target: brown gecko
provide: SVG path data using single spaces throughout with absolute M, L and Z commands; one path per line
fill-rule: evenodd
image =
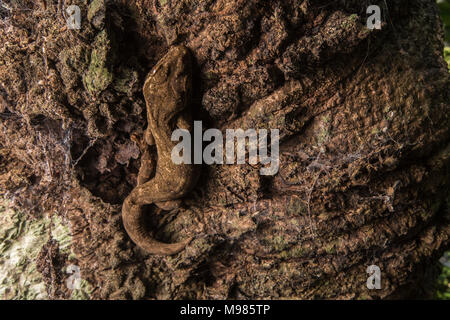
M 143 87 L 143 91 L 146 104 L 148 125 L 144 135 L 144 140 L 141 144 L 142 154 L 137 185 L 123 203 L 122 212 L 122 217 L 125 229 L 130 237 L 136 244 L 147 252 L 152 254 L 169 255 L 176 254 L 185 248 L 192 238 L 176 243 L 162 243 L 151 237 L 144 227 L 144 218 L 143 205 L 154 204 L 165 211 L 178 208 L 181 202 L 180 198 L 192 189 L 196 181 L 196 166 L 189 164 L 175 164 L 171 158 L 172 149 L 178 142 L 171 141 L 172 132 L 176 129 L 185 129 L 192 133 L 192 119 L 190 111 L 192 82 L 192 56 L 185 46 L 176 46 L 171 48 L 149 73 Z M 151 157 L 150 146 L 156 144 L 157 154 L 156 171 L 154 177 L 150 179 L 155 167 Z

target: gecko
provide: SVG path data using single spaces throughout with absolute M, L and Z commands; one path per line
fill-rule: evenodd
M 147 75 L 143 88 L 143 92 L 146 104 L 148 124 L 140 145 L 142 154 L 140 167 L 137 179 L 137 185 L 125 199 L 122 208 L 122 220 L 126 231 L 134 243 L 149 254 L 172 255 L 180 252 L 192 241 L 192 237 L 178 243 L 165 243 L 157 241 L 145 230 L 143 205 L 153 204 L 164 210 L 170 210 L 178 208 L 181 203 L 181 198 L 192 189 L 198 176 L 197 166 L 190 164 L 175 164 L 171 158 L 171 152 L 176 143 L 171 140 L 172 132 L 176 129 L 184 129 L 192 132 L 191 96 L 192 86 L 192 69 L 193 59 L 191 54 L 187 48 L 181 45 L 172 47 L 168 51 Z M 156 145 L 157 158 L 156 165 L 152 159 L 150 146 Z

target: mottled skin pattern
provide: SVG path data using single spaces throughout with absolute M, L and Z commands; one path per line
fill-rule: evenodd
M 180 252 L 193 238 L 177 243 L 164 243 L 154 240 L 145 229 L 143 220 L 144 216 L 142 205 L 153 204 L 164 210 L 176 209 L 180 204 L 180 198 L 190 191 L 195 183 L 196 174 L 194 165 L 188 164 L 175 164 L 171 159 L 171 151 L 178 142 L 171 141 L 172 132 L 178 128 L 192 131 L 192 119 L 189 108 L 191 99 L 192 73 L 192 58 L 188 49 L 183 46 L 177 46 L 171 48 L 167 54 L 161 59 L 148 75 L 143 88 L 147 108 L 148 126 L 141 144 L 142 154 L 137 186 L 124 201 L 122 209 L 122 217 L 125 229 L 132 240 L 147 253 L 165 255 L 171 255 Z M 149 145 L 156 145 L 157 151 L 156 174 L 150 179 L 155 167 L 151 157 Z

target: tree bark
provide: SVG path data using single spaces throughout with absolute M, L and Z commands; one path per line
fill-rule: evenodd
M 65 9 L 49 1 L 39 4 L 26 0 L 14 2 L 9 10 L 1 10 L 0 51 L 0 193 L 35 219 L 48 212 L 62 216 L 71 228 L 74 256 L 61 259 L 56 253 L 38 261 L 60 276 L 44 277 L 55 298 L 69 298 L 70 291 L 65 284 L 65 267 L 70 264 L 79 265 L 82 277 L 94 287 L 91 297 L 108 299 L 141 298 L 175 299 L 292 298 L 374 299 L 424 296 L 428 291 L 423 285 L 433 277 L 433 265 L 449 244 L 449 130 L 450 84 L 447 66 L 443 59 L 443 32 L 435 0 L 371 1 L 382 9 L 382 30 L 367 29 L 366 1 L 232 0 L 179 1 L 169 0 L 104 1 L 81 1 L 81 30 L 67 29 Z M 280 170 L 275 176 L 260 176 L 259 165 L 204 165 L 196 188 L 183 200 L 183 208 L 157 215 L 150 206 L 148 226 L 161 241 L 174 242 L 192 236 L 196 237 L 182 253 L 169 257 L 147 255 L 130 241 L 121 223 L 121 203 L 135 185 L 140 159 L 139 149 L 130 138 L 133 133 L 142 133 L 147 124 L 142 88 L 146 73 L 174 44 L 185 44 L 197 60 L 194 84 L 194 117 L 206 128 L 280 129 Z M 378 265 L 381 271 L 381 290 L 369 290 L 366 285 L 369 265 Z

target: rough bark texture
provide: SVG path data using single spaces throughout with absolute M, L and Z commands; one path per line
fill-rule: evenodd
M 69 298 L 64 265 L 78 264 L 84 277 L 93 287 L 91 298 L 156 298 L 163 299 L 186 298 L 348 298 L 361 299 L 416 296 L 423 289 L 419 286 L 434 273 L 430 268 L 449 243 L 449 132 L 450 80 L 443 57 L 442 28 L 434 0 L 371 1 L 383 7 L 383 29 L 371 31 L 365 28 L 367 1 L 235 0 L 210 0 L 64 1 L 64 5 L 79 4 L 82 15 L 82 30 L 67 30 L 64 9 L 50 1 L 13 1 L 9 8 L 0 10 L 0 195 L 12 200 L 35 220 L 46 213 L 62 216 L 72 231 L 74 257 L 61 256 L 53 242 L 46 243 L 37 262 L 53 298 Z M 203 166 L 199 183 L 184 201 L 183 208 L 157 217 L 148 223 L 157 238 L 169 242 L 196 236 L 183 253 L 168 257 L 146 255 L 129 240 L 120 221 L 121 203 L 135 185 L 140 156 L 130 134 L 143 131 L 146 125 L 145 105 L 141 90 L 144 76 L 173 43 L 189 46 L 196 59 L 194 118 L 203 121 L 204 128 L 280 128 L 280 172 L 272 177 L 260 177 L 258 165 Z M 377 264 L 382 270 L 382 290 L 366 289 L 367 266 Z

